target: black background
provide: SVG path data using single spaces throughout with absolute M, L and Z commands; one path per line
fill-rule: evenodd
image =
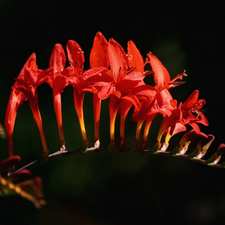
M 0 122 L 3 123 L 6 106 L 10 92 L 10 88 L 25 62 L 32 52 L 36 52 L 38 66 L 42 69 L 47 68 L 52 47 L 57 43 L 61 43 L 65 48 L 67 40 L 71 39 L 78 42 L 85 54 L 85 68 L 88 69 L 88 57 L 96 31 L 101 31 L 107 39 L 112 37 L 126 49 L 127 40 L 133 40 L 144 57 L 150 50 L 157 56 L 168 69 L 172 78 L 185 69 L 188 75 L 186 87 L 179 87 L 175 90 L 171 90 L 174 98 L 184 102 L 194 89 L 200 90 L 200 97 L 205 99 L 209 110 L 205 113 L 210 123 L 208 128 L 201 127 L 204 132 L 213 134 L 216 138 L 209 151 L 215 151 L 219 144 L 224 142 L 224 73 L 224 41 L 225 19 L 223 15 L 223 4 L 219 5 L 211 2 L 191 1 L 179 3 L 174 1 L 153 3 L 148 1 L 113 2 L 39 1 L 10 1 L 0 2 L 0 38 L 1 42 L 0 55 L 1 72 L 0 77 L 0 93 L 1 97 Z M 1 198 L 0 225 L 10 221 L 19 224 L 198 224 L 217 224 L 225 219 L 225 198 L 223 186 L 224 170 L 207 167 L 194 162 L 161 156 L 147 156 L 135 154 L 100 154 L 78 155 L 54 159 L 40 168 L 33 171 L 34 175 L 39 175 L 43 177 L 44 188 L 48 204 L 38 211 L 28 202 L 19 198 Z M 22 156 L 25 164 L 37 158 L 41 153 L 41 147 L 37 129 L 33 119 L 27 102 L 19 111 L 15 129 L 14 152 Z M 58 134 L 53 109 L 51 105 L 51 90 L 46 84 L 38 88 L 39 98 L 49 149 L 53 153 L 58 145 Z M 76 117 L 73 107 L 71 88 L 67 88 L 63 94 L 65 136 L 68 135 L 68 149 L 74 149 L 74 135 L 71 126 L 79 132 L 78 123 L 71 120 Z M 7 158 L 7 143 L 1 140 L 1 159 Z M 80 134 L 77 134 L 76 146 L 81 143 Z M 85 109 L 90 110 L 91 101 L 87 105 Z M 107 122 L 107 112 L 103 116 Z M 85 119 L 92 119 L 91 115 Z

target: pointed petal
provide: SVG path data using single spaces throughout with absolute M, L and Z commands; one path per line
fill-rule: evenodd
M 143 81 L 143 80 L 145 77 L 143 73 L 136 71 L 138 72 L 133 71 L 135 72 L 132 72 L 126 75 L 125 80 L 141 81 Z
M 92 77 L 94 76 L 101 75 L 101 73 L 107 71 L 108 69 L 104 67 L 94 67 L 96 68 L 92 68 L 84 72 L 82 75 L 83 80 L 87 80 L 87 79 Z M 99 79 L 99 77 L 97 77 L 96 80 L 97 82 Z
M 142 98 L 143 96 L 147 98 L 147 99 L 154 98 L 156 94 L 155 88 L 149 85 L 141 85 L 136 87 L 135 87 L 134 91 L 133 91 L 138 98 Z
M 154 79 L 157 86 L 158 87 L 162 87 L 170 82 L 170 77 L 169 73 L 158 58 L 150 52 L 148 55 L 152 69 L 154 72 Z
M 99 92 L 98 93 L 98 97 L 102 100 L 106 99 L 107 98 L 111 95 L 111 93 L 115 92 L 115 90 L 116 90 L 114 85 L 113 84 L 109 84 L 104 86 L 103 86 Z
M 90 60 L 90 66 L 91 68 L 96 67 L 104 67 L 108 68 L 109 66 L 108 48 L 108 43 L 104 36 L 103 36 L 101 32 L 97 32 L 97 33 L 94 39 L 93 45 L 91 50 L 90 55 L 89 62 Z
M 76 68 L 76 71 L 74 75 L 78 77 L 83 71 L 84 59 L 84 55 L 82 50 L 78 43 L 72 40 L 69 40 L 67 43 L 67 44 L 66 48 L 69 61 L 70 64 L 72 68 Z M 77 73 L 79 74 L 76 74 Z
M 128 63 L 126 55 L 123 49 L 119 43 L 115 41 L 115 40 L 111 38 L 109 41 L 108 49 L 109 53 L 109 59 L 110 65 L 115 82 L 117 82 L 123 78 L 120 76 L 124 76 L 123 72 L 127 71 Z
M 193 91 L 192 93 L 188 98 L 182 105 L 182 109 L 189 110 L 192 106 L 197 100 L 199 95 L 199 91 L 197 90 Z
M 121 99 L 127 100 L 133 104 L 136 109 L 139 109 L 141 106 L 141 104 L 138 99 L 135 95 L 130 95 L 132 96 L 123 96 Z
M 36 68 L 38 67 L 34 65 L 36 65 L 36 54 L 34 53 L 33 52 L 26 62 L 23 67 L 18 76 L 19 79 L 24 79 L 25 71 L 27 68 L 31 68 L 35 70 L 35 68 Z
M 54 75 L 57 73 L 61 74 L 61 73 L 63 70 L 65 66 L 66 60 L 66 58 L 64 50 L 61 44 L 55 44 L 55 46 L 53 48 L 50 59 L 50 63 L 49 63 L 51 68 L 53 68 L 53 78 L 54 80 Z
M 130 68 L 135 68 L 135 72 L 136 71 L 143 73 L 144 71 L 144 63 L 143 58 L 140 53 L 140 52 L 137 48 L 135 44 L 134 45 L 133 41 L 128 41 L 127 47 L 128 53 L 128 63 Z

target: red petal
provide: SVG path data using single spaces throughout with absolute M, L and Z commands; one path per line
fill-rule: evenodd
M 66 79 L 64 76 L 60 75 L 59 75 L 57 76 L 56 76 L 54 80 L 53 91 L 53 95 L 61 94 L 66 86 L 67 86 Z
M 83 69 L 84 61 L 84 55 L 82 50 L 78 43 L 72 40 L 69 40 L 67 43 L 66 50 L 67 48 L 67 53 L 70 64 L 72 68 L 77 67 L 79 72 L 77 73 L 82 73 Z
M 150 52 L 148 55 L 152 69 L 154 72 L 154 79 L 157 86 L 158 87 L 162 87 L 170 82 L 170 77 L 169 73 L 166 68 L 162 65 L 161 61 L 154 55 Z
M 108 48 L 108 43 L 104 36 L 103 36 L 101 32 L 97 32 L 96 36 L 95 36 L 92 48 L 90 54 L 90 59 L 89 57 L 90 62 L 90 66 L 91 68 L 96 67 L 104 67 L 108 68 L 109 66 Z
M 144 63 L 143 58 L 140 53 L 140 52 L 137 48 L 135 44 L 134 45 L 133 41 L 128 41 L 128 48 L 127 46 L 128 54 L 128 63 L 130 68 L 135 68 L 135 72 L 136 71 L 143 73 L 144 71 Z
M 163 90 L 159 93 L 156 96 L 157 102 L 160 109 L 160 110 L 164 111 L 165 109 L 165 112 L 168 116 L 172 113 L 168 112 L 171 111 L 175 108 L 173 106 L 172 108 L 171 102 L 173 99 L 169 91 L 167 90 L 169 89 L 165 89 Z
M 108 70 L 107 68 L 103 67 L 94 67 L 96 68 L 92 68 L 84 72 L 82 75 L 83 80 L 87 80 L 87 79 L 100 74 L 100 73 Z M 99 77 L 97 77 L 96 81 L 100 80 L 99 79 Z
M 66 58 L 64 50 L 61 44 L 55 44 L 55 46 L 54 46 L 51 54 L 50 63 L 50 67 L 54 68 L 53 69 L 53 78 L 54 80 L 54 75 L 55 73 L 59 73 L 60 74 L 63 70 L 65 66 L 66 60 Z
M 195 104 L 197 100 L 199 95 L 199 91 L 197 90 L 193 91 L 192 93 L 188 98 L 182 105 L 182 109 L 189 110 L 193 105 L 194 104 Z
M 123 96 L 121 99 L 127 100 L 131 102 L 134 106 L 135 108 L 139 109 L 141 106 L 141 104 L 138 99 L 135 95 L 131 95 L 133 96 Z
M 117 82 L 120 80 L 122 80 L 122 77 L 120 76 L 124 76 L 123 72 L 127 71 L 128 63 L 126 55 L 123 49 L 119 43 L 115 41 L 115 40 L 111 38 L 109 41 L 108 49 L 109 53 L 109 59 L 110 65 L 115 82 Z
M 195 130 L 192 130 L 188 132 L 189 133 L 184 134 L 180 142 L 180 143 L 184 144 L 183 143 L 190 141 L 204 141 L 208 139 L 208 137 L 205 133 L 201 132 L 198 133 L 197 134 Z
M 196 124 L 198 123 L 193 122 L 189 122 L 189 125 L 192 126 L 192 127 L 196 133 L 200 133 L 201 131 L 198 125 Z
M 34 61 L 36 66 L 36 54 L 34 53 L 33 52 L 26 62 L 20 72 L 18 76 L 19 79 L 24 79 L 25 70 L 28 68 L 31 68 L 35 70 Z
M 99 90 L 98 97 L 102 100 L 103 100 L 107 98 L 111 95 L 111 93 L 115 92 L 115 86 L 111 84 L 109 84 L 104 86 L 103 86 L 100 91 Z
M 139 72 L 132 72 L 128 74 L 127 74 L 125 78 L 125 80 L 129 80 L 142 81 L 145 77 L 143 73 Z
M 175 126 L 171 135 L 172 136 L 173 136 L 179 133 L 184 132 L 187 130 L 186 126 L 180 123 L 175 123 Z M 171 126 L 168 130 L 170 133 L 170 130 Z
M 156 94 L 155 88 L 149 85 L 142 85 L 135 87 L 134 91 L 133 91 L 137 97 L 138 95 L 139 99 L 140 97 L 144 96 L 148 98 L 154 98 Z

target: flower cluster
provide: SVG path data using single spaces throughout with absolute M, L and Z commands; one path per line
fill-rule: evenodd
M 67 41 L 66 50 L 69 66 L 65 68 L 66 62 L 66 54 L 61 44 L 55 44 L 50 57 L 49 68 L 42 70 L 37 68 L 35 52 L 32 54 L 25 64 L 21 71 L 12 88 L 7 108 L 5 120 L 5 124 L 8 140 L 9 152 L 9 156 L 13 157 L 13 150 L 12 139 L 15 121 L 17 113 L 19 107 L 24 101 L 28 100 L 35 120 L 39 130 L 44 153 L 43 154 L 44 159 L 48 157 L 48 150 L 44 134 L 41 116 L 38 105 L 37 87 L 45 82 L 49 84 L 53 90 L 53 104 L 58 126 L 61 146 L 60 150 L 65 151 L 65 141 L 63 128 L 61 102 L 61 96 L 63 91 L 66 86 L 71 85 L 73 89 L 74 106 L 79 119 L 80 127 L 83 139 L 83 145 L 86 149 L 88 145 L 84 118 L 83 105 L 85 93 L 90 91 L 93 95 L 94 120 L 95 134 L 95 142 L 99 141 L 99 125 L 102 100 L 109 98 L 110 138 L 111 141 L 110 146 L 116 147 L 115 140 L 115 124 L 116 116 L 120 114 L 120 137 L 119 148 L 122 148 L 125 142 L 125 121 L 129 110 L 133 107 L 133 111 L 132 120 L 137 122 L 135 141 L 135 150 L 144 151 L 147 144 L 148 135 L 151 124 L 157 114 L 161 114 L 163 118 L 159 131 L 156 143 L 153 148 L 147 151 L 155 153 L 166 152 L 168 147 L 170 138 L 175 134 L 186 131 L 186 125 L 190 125 L 193 129 L 185 134 L 176 148 L 169 153 L 173 154 L 180 155 L 185 153 L 189 144 L 193 140 L 198 141 L 198 145 L 194 151 L 195 153 L 192 158 L 196 158 L 200 159 L 206 151 L 213 139 L 213 136 L 204 134 L 200 131 L 198 124 L 208 125 L 208 121 L 204 115 L 200 110 L 205 105 L 205 100 L 199 98 L 199 91 L 194 91 L 184 103 L 179 103 L 171 96 L 169 89 L 185 83 L 182 79 L 186 75 L 184 71 L 172 79 L 169 73 L 157 57 L 150 52 L 144 60 L 135 44 L 129 40 L 127 44 L 127 52 L 125 52 L 121 45 L 112 38 L 107 41 L 100 31 L 95 36 L 89 58 L 90 64 L 90 69 L 84 71 L 84 54 L 77 42 L 71 40 Z M 147 85 L 143 79 L 147 76 L 153 76 L 155 84 L 155 86 Z M 140 132 L 144 123 L 145 125 L 142 143 L 140 145 Z M 213 164 L 221 154 L 212 156 L 216 159 L 209 162 Z M 150 65 L 151 70 L 145 70 L 146 65 Z M 220 149 L 224 149 L 223 145 Z

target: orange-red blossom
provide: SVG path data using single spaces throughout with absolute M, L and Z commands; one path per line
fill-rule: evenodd
M 53 104 L 58 125 L 61 146 L 61 150 L 65 149 L 65 139 L 63 129 L 61 98 L 62 92 L 66 86 L 71 85 L 73 89 L 74 104 L 79 120 L 82 136 L 86 147 L 88 144 L 88 139 L 86 133 L 83 108 L 83 104 L 85 92 L 89 92 L 93 93 L 93 98 L 95 133 L 95 141 L 99 140 L 99 126 L 101 106 L 101 101 L 109 98 L 110 134 L 110 141 L 115 144 L 115 122 L 117 114 L 120 114 L 120 146 L 122 146 L 125 140 L 125 122 L 127 114 L 131 107 L 134 105 L 133 120 L 137 121 L 136 140 L 139 141 L 141 127 L 145 120 L 144 139 L 144 146 L 146 146 L 149 129 L 154 117 L 158 114 L 162 114 L 164 118 L 157 139 L 159 143 L 163 134 L 166 134 L 166 142 L 168 142 L 171 136 L 178 132 L 185 131 L 187 124 L 191 125 L 196 132 L 200 133 L 198 122 L 208 126 L 208 121 L 200 110 L 205 104 L 204 100 L 198 99 L 199 91 L 194 91 L 185 103 L 177 104 L 177 100 L 171 96 L 169 89 L 184 83 L 175 81 L 187 75 L 183 72 L 173 79 L 170 78 L 170 74 L 157 57 L 150 52 L 144 61 L 139 51 L 136 46 L 132 41 L 128 41 L 126 53 L 120 44 L 111 38 L 108 42 L 99 31 L 95 36 L 89 59 L 90 63 L 90 69 L 84 71 L 84 54 L 77 42 L 71 40 L 67 41 L 66 50 L 69 64 L 66 68 L 66 55 L 61 44 L 56 44 L 53 48 L 50 59 L 49 67 L 44 70 L 38 69 L 36 65 L 36 59 L 34 54 L 28 59 L 13 86 L 6 112 L 5 124 L 8 137 L 9 149 L 9 155 L 13 156 L 12 143 L 12 136 L 17 112 L 20 105 L 28 99 L 36 122 L 39 129 L 43 146 L 44 152 L 47 152 L 47 146 L 44 135 L 42 122 L 38 106 L 37 87 L 46 81 L 53 89 Z M 154 77 L 155 85 L 151 86 L 145 83 L 144 78 L 149 75 Z M 152 71 L 145 71 L 146 64 L 150 64 Z

